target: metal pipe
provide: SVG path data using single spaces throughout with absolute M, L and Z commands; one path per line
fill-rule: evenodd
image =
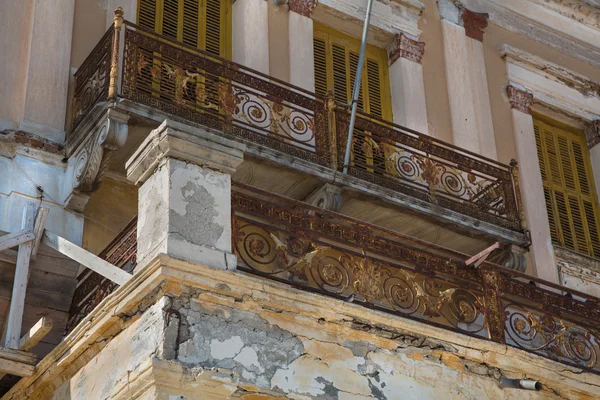
M 527 379 L 510 379 L 505 377 L 501 377 L 500 386 L 504 388 L 510 388 L 530 390 L 539 391 L 542 389 L 542 385 L 539 381 Z
M 355 79 L 352 99 L 351 103 L 352 109 L 347 140 L 343 168 L 343 174 L 347 174 L 350 157 L 351 146 L 352 146 L 353 133 L 360 90 L 363 66 L 366 47 L 369 23 L 370 23 L 371 12 L 373 0 L 368 0 L 365 20 L 362 35 L 361 47 Z

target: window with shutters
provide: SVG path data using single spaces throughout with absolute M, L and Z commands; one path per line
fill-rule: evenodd
M 600 222 L 598 212 L 598 203 L 592 173 L 589 155 L 584 133 L 580 132 L 572 132 L 549 124 L 535 118 L 534 123 L 534 129 L 541 174 L 543 182 L 546 206 L 549 219 L 552 242 L 568 249 L 596 257 L 600 257 Z
M 352 94 L 358 63 L 360 48 L 360 40 L 349 36 L 330 28 L 314 23 L 314 61 L 315 89 L 317 94 L 325 96 L 328 90 L 333 90 L 336 101 L 347 104 L 351 101 Z M 359 109 L 375 116 L 386 119 L 391 120 L 392 116 L 389 85 L 387 52 L 383 49 L 371 45 L 367 45 L 365 64 L 363 70 L 361 89 L 359 93 Z
M 231 58 L 231 25 L 230 21 L 231 15 L 230 9 L 231 1 L 223 0 L 138 0 L 138 25 L 153 30 L 167 37 L 201 49 L 213 54 L 226 58 Z

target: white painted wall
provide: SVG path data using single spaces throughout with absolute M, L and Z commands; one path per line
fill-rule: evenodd
M 269 67 L 268 4 L 265 0 L 237 0 L 232 6 L 232 34 L 233 42 L 232 55 L 233 61 L 266 74 L 269 74 Z

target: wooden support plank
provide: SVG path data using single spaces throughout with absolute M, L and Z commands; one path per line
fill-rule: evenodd
M 22 322 L 29 271 L 29 265 L 33 243 L 30 241 L 19 245 L 19 247 L 10 307 L 9 314 L 6 326 L 6 332 L 5 347 L 9 349 L 14 349 L 18 348 L 21 331 Z M 35 204 L 28 203 L 23 212 L 22 228 L 25 230 L 33 230 L 34 226 L 35 210 Z
M 16 232 L 0 237 L 0 251 L 6 250 L 24 243 L 31 241 L 35 239 L 35 234 L 30 230 L 23 230 Z
M 17 258 L 17 251 L 8 249 L 0 252 L 0 261 L 12 264 L 16 264 Z
M 69 241 L 47 230 L 44 231 L 43 243 L 58 251 L 108 279 L 120 285 L 124 284 L 131 278 L 131 274 L 111 264 Z
M 49 209 L 41 206 L 38 210 L 37 215 L 35 221 L 33 233 L 35 236 L 34 242 L 32 250 L 31 259 L 34 260 L 36 259 L 37 255 L 43 235 L 43 230 L 44 232 L 47 216 L 48 218 Z
M 28 351 L 40 342 L 51 330 L 53 326 L 53 321 L 49 318 L 43 317 L 20 339 L 19 346 L 19 350 L 24 351 Z
M 0 372 L 6 373 L 23 377 L 32 375 L 35 369 L 35 365 L 37 364 L 37 358 L 34 354 L 5 348 L 0 348 Z
M 465 264 L 468 266 L 472 265 L 475 267 L 479 267 L 487 258 L 494 250 L 504 248 L 504 243 L 497 242 L 465 261 Z

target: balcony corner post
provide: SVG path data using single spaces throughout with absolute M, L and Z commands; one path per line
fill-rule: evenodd
M 113 100 L 117 97 L 118 89 L 119 65 L 120 37 L 122 24 L 124 20 L 123 18 L 124 12 L 122 7 L 117 7 L 114 11 L 115 16 L 114 19 L 114 28 L 112 48 L 108 94 L 108 100 Z
M 337 137 L 336 129 L 335 112 L 335 99 L 332 90 L 328 90 L 325 107 L 327 115 L 327 120 L 328 122 L 327 127 L 328 131 L 329 147 L 330 167 L 335 170 L 339 169 L 338 168 L 338 160 Z
M 505 344 L 505 336 L 504 334 L 505 320 L 504 310 L 502 304 L 500 293 L 502 289 L 502 276 L 499 272 L 490 270 L 484 267 L 480 270 L 484 292 L 484 310 L 488 324 L 490 337 L 493 341 L 501 344 Z
M 517 161 L 515 159 L 511 159 L 510 163 L 512 178 L 514 189 L 514 194 L 516 202 L 517 211 L 521 226 L 524 231 L 527 230 L 527 222 L 525 216 L 520 187 L 519 176 L 519 169 Z

